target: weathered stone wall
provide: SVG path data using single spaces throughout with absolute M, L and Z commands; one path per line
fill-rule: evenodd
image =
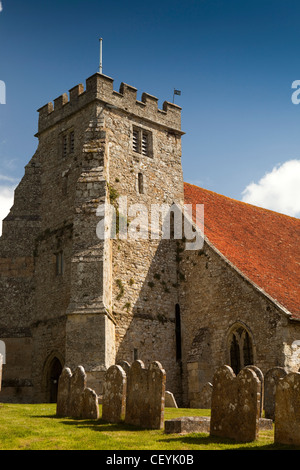
M 270 368 L 276 366 L 282 366 L 292 370 L 298 370 L 300 363 L 297 359 L 297 351 L 292 349 L 293 341 L 300 336 L 299 323 L 289 321 L 289 316 L 285 313 L 243 277 L 209 246 L 205 243 L 204 250 L 195 252 L 184 252 L 182 259 L 181 268 L 184 278 L 180 288 L 183 338 L 183 365 L 184 383 L 188 385 L 189 391 L 186 387 L 185 404 L 194 399 L 206 382 L 210 382 L 217 367 L 226 364 L 230 365 L 230 359 L 228 339 L 230 331 L 234 325 L 240 325 L 247 329 L 252 340 L 254 364 L 260 368 L 264 374 Z M 290 361 L 285 353 L 288 348 L 292 352 Z
M 32 401 L 33 393 L 31 371 L 32 335 L 29 327 L 35 316 L 34 299 L 34 240 L 39 230 L 40 224 L 40 183 L 41 169 L 38 154 L 35 154 L 25 168 L 25 174 L 15 191 L 14 198 L 14 203 L 8 215 L 4 220 L 2 234 L 0 238 L 0 297 L 1 301 L 0 316 L 0 338 L 6 343 L 7 357 L 7 363 L 3 369 L 3 376 L 1 397 L 2 401 Z

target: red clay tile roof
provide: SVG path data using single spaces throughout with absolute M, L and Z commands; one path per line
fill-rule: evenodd
M 184 198 L 186 204 L 204 204 L 204 234 L 208 241 L 230 262 L 251 281 L 291 313 L 293 317 L 300 319 L 300 219 L 291 217 L 269 210 L 258 207 L 232 199 L 184 182 Z

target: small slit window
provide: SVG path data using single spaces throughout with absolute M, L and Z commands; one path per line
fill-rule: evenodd
M 176 351 L 176 361 L 180 361 L 182 357 L 181 342 L 181 322 L 180 305 L 176 303 L 175 308 L 175 331 Z
M 142 173 L 138 173 L 138 190 L 139 194 L 143 194 L 144 192 L 144 188 L 143 175 Z
M 62 275 L 64 271 L 64 258 L 62 250 L 61 252 L 56 253 L 56 275 Z

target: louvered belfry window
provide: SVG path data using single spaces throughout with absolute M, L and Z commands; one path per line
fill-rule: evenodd
M 67 143 L 67 135 L 64 135 L 63 138 L 63 147 L 62 149 L 63 157 L 66 157 L 67 153 L 67 148 L 68 150 Z
M 142 140 L 141 151 L 142 155 L 148 156 L 148 134 L 144 132 L 142 132 Z
M 132 141 L 132 145 L 133 151 L 140 154 L 144 156 L 152 156 L 151 139 L 151 134 L 150 132 L 140 128 L 136 127 L 133 128 Z
M 139 152 L 139 135 L 138 131 L 134 129 L 133 132 L 133 151 L 135 152 Z

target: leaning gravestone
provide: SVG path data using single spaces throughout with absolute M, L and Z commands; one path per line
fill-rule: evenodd
M 210 435 L 234 439 L 241 442 L 249 442 L 257 439 L 259 427 L 260 405 L 260 381 L 254 371 L 248 368 L 242 369 L 236 377 L 231 367 L 224 365 L 217 370 L 213 378 L 213 385 L 211 409 L 211 418 Z
M 283 367 L 275 367 L 268 370 L 265 375 L 264 382 L 264 401 L 265 417 L 274 420 L 275 418 L 275 401 L 276 391 L 277 385 L 280 379 L 286 376 L 287 372 Z
M 127 382 L 126 405 L 125 423 L 131 424 L 145 428 L 152 429 L 162 429 L 164 418 L 165 394 L 166 373 L 159 362 L 152 362 L 146 370 L 143 363 L 139 359 L 132 364 L 128 373 Z
M 58 381 L 57 405 L 56 412 L 57 416 L 63 417 L 70 416 L 69 404 L 70 394 L 70 385 L 72 374 L 70 368 L 64 367 Z
M 300 373 L 289 373 L 277 382 L 276 392 L 275 423 L 274 440 L 276 443 L 300 446 Z
M 168 391 L 166 391 L 165 394 L 165 407 L 171 407 L 178 408 L 175 398 L 172 392 Z
M 102 404 L 102 419 L 111 423 L 116 423 L 120 422 L 124 419 L 125 415 L 126 403 L 126 383 L 127 385 L 126 373 L 120 365 L 112 365 L 107 371 L 105 375 Z

